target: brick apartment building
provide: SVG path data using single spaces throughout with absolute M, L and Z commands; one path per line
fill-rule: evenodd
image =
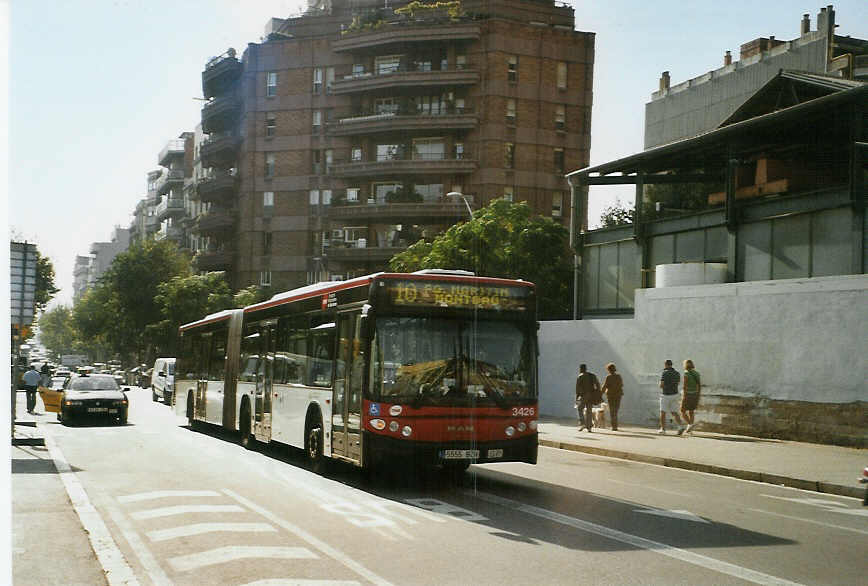
M 192 228 L 204 244 L 193 259 L 198 270 L 225 270 L 234 289 L 257 283 L 284 289 L 326 279 L 341 279 L 385 268 L 390 257 L 421 238 L 431 238 L 497 197 L 528 202 L 537 213 L 567 224 L 571 213 L 565 171 L 588 165 L 595 34 L 574 31 L 574 9 L 551 0 L 471 0 L 406 12 L 404 3 L 334 0 L 310 6 L 302 16 L 269 21 L 263 42 L 249 44 L 240 60 L 233 49 L 208 62 L 202 74 L 203 95 L 209 100 L 202 109 L 202 140 L 194 145 L 194 165 L 201 165 L 203 178 L 191 193 L 204 207 Z

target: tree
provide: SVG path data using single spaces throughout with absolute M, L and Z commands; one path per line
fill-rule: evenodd
M 76 348 L 77 335 L 73 324 L 72 311 L 68 306 L 60 305 L 42 313 L 39 319 L 40 340 L 45 347 L 55 355 L 59 355 L 73 353 Z
M 568 232 L 564 227 L 547 218 L 534 217 L 527 202 L 514 203 L 499 199 L 475 213 L 470 221 L 454 225 L 431 242 L 421 240 L 391 259 L 389 265 L 392 270 L 406 272 L 427 268 L 445 268 L 470 270 L 481 276 L 502 277 L 528 280 L 536 284 L 541 318 L 555 319 L 568 315 L 570 304 L 571 265 L 568 244 Z
M 44 310 L 49 301 L 60 291 L 55 285 L 54 279 L 55 275 L 53 265 L 50 260 L 46 257 L 39 255 L 37 260 L 36 287 L 34 297 L 34 310 L 37 312 Z
M 253 285 L 247 287 L 236 292 L 233 296 L 233 306 L 237 308 L 242 308 L 268 299 L 272 294 L 272 288 Z
M 608 228 L 620 226 L 633 223 L 635 210 L 632 208 L 627 208 L 618 198 L 613 205 L 604 208 L 600 218 L 602 228 Z

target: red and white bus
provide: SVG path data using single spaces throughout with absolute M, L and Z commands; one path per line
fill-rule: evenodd
M 181 327 L 175 379 L 178 409 L 184 409 L 192 427 L 203 421 L 238 433 L 244 446 L 252 440 L 276 442 L 303 449 L 313 468 L 320 467 L 324 458 L 340 459 L 366 468 L 403 462 L 463 469 L 473 463 L 516 461 L 536 463 L 538 442 L 537 332 L 535 288 L 530 282 L 476 276 L 462 271 L 429 270 L 410 274 L 380 273 L 344 281 L 319 283 L 276 295 L 269 300 L 241 309 L 225 311 Z

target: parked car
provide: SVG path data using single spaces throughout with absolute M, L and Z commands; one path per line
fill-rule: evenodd
M 864 467 L 862 475 L 859 479 L 859 483 L 868 484 L 868 467 Z M 863 500 L 863 506 L 868 506 L 868 487 L 866 487 L 866 491 Z
M 174 371 L 176 358 L 157 358 L 154 365 L 151 379 L 152 399 L 154 402 L 161 398 L 165 404 L 171 404 L 174 390 Z
M 154 368 L 150 367 L 142 370 L 139 377 L 139 381 L 138 386 L 144 388 L 150 387 L 153 369 Z
M 124 371 L 120 369 L 117 369 L 112 372 L 112 375 L 119 386 L 126 384 L 126 377 Z
M 65 424 L 71 423 L 73 419 L 79 419 L 85 417 L 106 417 L 120 424 L 127 423 L 129 401 L 125 393 L 130 389 L 119 387 L 112 375 L 98 374 L 75 375 L 68 380 L 64 388 L 59 391 L 46 389 L 43 393 L 43 401 L 47 412 L 57 411 L 57 418 Z

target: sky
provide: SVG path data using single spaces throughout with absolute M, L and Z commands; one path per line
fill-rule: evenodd
M 207 60 L 232 46 L 241 54 L 248 42 L 259 42 L 269 17 L 283 18 L 300 13 L 304 2 L 291 0 L 0 0 L 0 39 L 8 39 L 8 46 L 0 48 L 0 83 L 5 83 L 8 109 L 0 114 L 0 132 L 7 132 L 7 144 L 0 147 L 0 177 L 8 160 L 8 228 L 10 237 L 36 243 L 41 253 L 53 262 L 60 292 L 52 304 L 71 304 L 74 257 L 89 254 L 91 243 L 109 240 L 115 227 L 129 227 L 136 203 L 146 195 L 146 172 L 157 167 L 157 155 L 167 142 L 198 124 L 201 107 L 201 73 Z M 727 49 L 737 58 L 740 44 L 762 36 L 788 40 L 798 37 L 802 13 L 811 14 L 812 29 L 824 0 L 654 0 L 573 0 L 576 30 L 596 33 L 591 160 L 592 166 L 643 150 L 644 106 L 657 87 L 661 71 L 669 70 L 673 85 L 720 67 Z M 868 39 L 868 1 L 842 0 L 834 3 L 839 34 Z M 631 203 L 633 190 L 608 187 L 592 191 L 589 214 L 592 227 L 603 208 L 617 199 Z

